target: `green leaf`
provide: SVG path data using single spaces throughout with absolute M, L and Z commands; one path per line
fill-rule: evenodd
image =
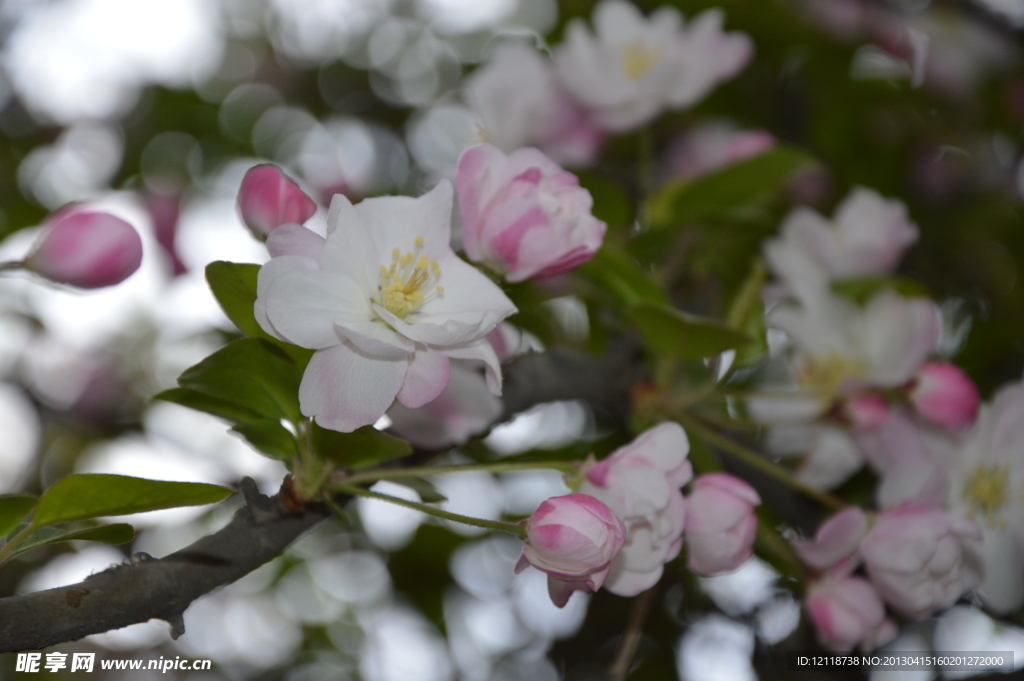
M 731 302 L 726 317 L 726 323 L 729 327 L 747 334 L 755 341 L 745 346 L 738 354 L 736 361 L 741 363 L 760 356 L 767 352 L 767 344 L 765 322 L 765 308 L 761 293 L 768 276 L 767 269 L 760 258 L 756 258 L 749 273 Z
M 590 193 L 593 199 L 592 214 L 599 219 L 607 223 L 609 230 L 615 230 L 629 227 L 634 218 L 634 209 L 632 200 L 618 183 L 601 174 L 594 172 L 580 172 L 578 176 L 580 185 Z
M 415 490 L 419 495 L 423 503 L 431 503 L 447 501 L 447 497 L 440 492 L 433 484 L 424 478 L 416 477 L 405 477 L 401 478 L 391 478 L 389 481 Z
M 36 503 L 36 498 L 29 495 L 0 495 L 0 539 L 10 534 L 31 511 Z
M 285 461 L 293 461 L 298 455 L 298 448 L 295 436 L 280 423 L 264 419 L 259 421 L 235 425 L 231 430 L 240 434 L 257 450 L 273 458 Z
M 834 293 L 862 305 L 866 303 L 879 294 L 887 290 L 891 290 L 905 297 L 930 297 L 928 290 L 922 283 L 917 280 L 898 276 L 882 276 L 871 276 L 834 282 L 832 288 Z
M 753 341 L 750 336 L 712 320 L 685 313 L 666 305 L 658 305 L 642 302 L 630 307 L 629 315 L 641 332 L 648 346 L 654 352 L 679 359 L 698 359 L 715 355 L 727 350 L 741 347 Z
M 65 477 L 47 489 L 40 498 L 33 517 L 33 526 L 41 527 L 67 521 L 89 519 L 103 516 L 124 515 L 176 507 L 204 505 L 220 501 L 234 493 L 231 489 L 211 484 L 161 481 L 119 475 L 99 474 L 82 474 Z
M 349 468 L 363 468 L 406 456 L 412 452 L 412 447 L 405 441 L 377 430 L 371 426 L 365 426 L 350 433 L 342 433 L 326 429 L 314 424 L 312 431 L 312 439 L 315 450 L 319 455 L 340 465 Z
M 135 533 L 133 527 L 127 524 L 111 524 L 77 530 L 68 531 L 50 527 L 43 528 L 32 534 L 20 545 L 14 553 L 16 555 L 45 545 L 74 540 L 93 541 L 117 545 L 129 543 L 134 539 Z
M 254 316 L 254 305 L 257 295 L 257 278 L 260 266 L 256 264 L 218 261 L 208 264 L 205 271 L 207 281 L 214 296 L 227 316 L 241 332 L 250 337 L 269 337 L 259 325 Z
M 183 373 L 178 380 L 180 386 L 235 405 L 275 421 L 285 418 L 297 423 L 301 417 L 297 395 L 302 373 L 291 358 L 276 346 L 262 339 L 241 339 L 230 343 Z
M 174 403 L 217 416 L 235 423 L 249 423 L 261 421 L 265 418 L 256 412 L 228 401 L 212 397 L 204 393 L 185 388 L 173 388 L 157 394 L 152 398 Z
M 815 159 L 795 148 L 781 145 L 766 152 L 694 180 L 676 180 L 666 184 L 650 200 L 651 225 L 654 230 L 677 226 L 688 221 L 716 214 L 732 212 L 770 198 L 781 190 L 797 172 L 813 164 Z
M 627 255 L 609 246 L 603 246 L 591 260 L 578 267 L 575 272 L 592 282 L 623 306 L 627 307 L 641 301 L 660 304 L 668 304 L 668 298 L 662 290 L 636 262 Z

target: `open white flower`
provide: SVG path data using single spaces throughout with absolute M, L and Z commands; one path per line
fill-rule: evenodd
M 603 0 L 595 9 L 593 15 L 594 34 L 590 32 L 582 20 L 576 19 L 568 24 L 565 41 L 555 52 L 556 69 L 563 83 L 581 103 L 593 111 L 598 124 L 610 131 L 625 131 L 637 127 L 654 118 L 666 107 L 680 108 L 695 104 L 718 83 L 735 75 L 747 62 L 753 51 L 752 41 L 744 34 L 722 32 L 724 16 L 720 10 L 708 10 L 696 17 L 684 29 L 682 16 L 675 8 L 662 7 L 645 18 L 633 4 L 624 0 Z
M 917 227 L 909 220 L 906 207 L 901 201 L 886 199 L 873 190 L 858 186 L 845 198 L 831 221 L 808 207 L 798 207 L 788 215 L 781 229 L 780 236 L 767 242 L 764 249 L 766 258 L 772 269 L 789 287 L 798 298 L 805 299 L 830 285 L 832 281 L 871 275 L 887 274 L 893 271 L 901 259 L 905 250 L 919 239 Z
M 273 232 L 267 244 L 273 258 L 260 269 L 255 314 L 261 326 L 275 337 L 316 351 L 309 363 L 298 391 L 302 412 L 326 428 L 347 432 L 375 422 L 395 400 L 413 409 L 436 398 L 448 383 L 451 358 L 480 360 L 486 364 L 489 390 L 500 395 L 501 381 L 498 359 L 485 337 L 501 320 L 517 311 L 513 304 L 488 278 L 456 256 L 449 245 L 452 186 L 445 180 L 423 197 L 374 197 L 354 206 L 342 195 L 336 195 L 330 207 L 326 240 L 297 225 L 283 225 Z
M 983 542 L 984 578 L 978 592 L 985 604 L 996 613 L 1002 614 L 1017 611 L 1024 602 L 1024 499 L 1024 386 L 1017 384 L 1002 389 L 990 404 L 984 405 L 962 448 L 949 457 L 950 482 L 949 491 L 949 506 L 954 514 L 975 520 L 982 530 Z

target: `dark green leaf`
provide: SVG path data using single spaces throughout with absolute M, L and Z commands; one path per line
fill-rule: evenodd
M 836 294 L 863 305 L 879 294 L 886 290 L 892 290 L 906 297 L 929 297 L 929 293 L 926 287 L 920 282 L 916 280 L 897 276 L 871 276 L 834 282 L 832 288 Z
M 219 399 L 198 391 L 184 388 L 173 388 L 155 395 L 153 399 L 168 401 L 200 411 L 211 414 L 235 423 L 249 423 L 261 421 L 265 418 L 254 411 L 225 400 Z
M 329 430 L 314 424 L 312 432 L 313 445 L 319 455 L 340 465 L 349 468 L 363 468 L 405 456 L 412 452 L 412 447 L 405 441 L 377 430 L 371 426 L 365 426 L 350 433 L 343 433 Z
M 609 229 L 614 230 L 629 227 L 633 220 L 634 207 L 632 201 L 619 184 L 603 175 L 592 172 L 583 172 L 578 175 L 581 186 L 589 191 L 593 199 L 592 215 L 607 223 Z
M 49 544 L 74 540 L 93 541 L 117 545 L 129 543 L 134 539 L 135 533 L 131 525 L 125 524 L 111 524 L 77 530 L 68 531 L 50 527 L 40 529 L 32 534 L 20 545 L 14 553 L 16 555 Z
M 667 184 L 652 197 L 650 202 L 651 224 L 653 229 L 662 229 L 677 226 L 694 219 L 738 210 L 769 198 L 781 190 L 797 172 L 810 166 L 815 160 L 802 151 L 788 146 L 777 146 L 771 150 L 727 167 L 715 173 L 692 180 L 676 180 Z
M 207 281 L 214 296 L 227 316 L 241 332 L 250 337 L 268 337 L 259 325 L 254 316 L 254 305 L 257 295 L 257 278 L 260 266 L 256 264 L 218 261 L 208 264 L 205 271 Z
M 726 324 L 731 328 L 749 335 L 755 341 L 742 348 L 737 357 L 737 362 L 744 362 L 767 353 L 767 344 L 765 324 L 765 308 L 761 293 L 767 278 L 767 269 L 762 261 L 758 258 L 730 304 L 726 318 Z
M 391 478 L 389 481 L 415 490 L 419 495 L 423 503 L 432 503 L 446 501 L 447 497 L 442 494 L 432 483 L 425 479 L 418 477 L 405 477 L 401 478 Z
M 750 336 L 712 320 L 688 314 L 668 306 L 640 302 L 630 308 L 629 315 L 641 332 L 649 348 L 654 352 L 679 359 L 698 359 L 715 355 L 726 350 L 738 348 L 752 342 Z
M 297 395 L 302 373 L 293 361 L 278 347 L 262 339 L 242 339 L 230 343 L 183 373 L 178 380 L 180 386 L 238 406 L 275 421 L 285 418 L 297 423 L 301 417 Z
M 5 537 L 13 531 L 25 517 L 29 514 L 36 503 L 36 498 L 28 495 L 0 495 L 0 538 Z
M 668 304 L 668 298 L 657 284 L 641 268 L 632 258 L 609 246 L 603 246 L 593 258 L 574 271 L 592 282 L 613 298 L 616 302 L 625 307 L 641 301 L 664 304 Z
M 288 462 L 298 457 L 298 449 L 295 437 L 281 423 L 264 419 L 259 421 L 239 424 L 231 429 L 240 434 L 257 450 L 273 458 Z
M 117 475 L 99 474 L 70 475 L 60 480 L 46 490 L 40 498 L 33 517 L 33 526 L 41 527 L 65 521 L 89 519 L 103 516 L 124 515 L 169 508 L 210 504 L 220 501 L 233 493 L 231 489 L 211 484 L 161 481 Z

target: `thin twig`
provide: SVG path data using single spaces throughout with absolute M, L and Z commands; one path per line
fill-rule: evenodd
M 656 596 L 658 589 L 657 585 L 640 594 L 637 598 L 617 654 L 613 663 L 609 669 L 609 673 L 613 681 L 625 681 L 631 670 L 632 664 L 643 630 L 645 622 Z

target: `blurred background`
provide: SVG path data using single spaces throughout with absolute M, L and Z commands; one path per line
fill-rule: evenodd
M 286 473 L 281 465 L 255 453 L 215 418 L 149 398 L 233 335 L 202 277 L 210 261 L 264 262 L 267 251 L 246 232 L 235 212 L 235 196 L 244 171 L 261 160 L 278 163 L 324 206 L 339 191 L 353 199 L 385 193 L 418 194 L 452 173 L 460 151 L 479 139 L 479 122 L 462 89 L 465 78 L 507 37 L 556 44 L 568 18 L 590 15 L 592 0 L 2 0 L 0 12 L 0 261 L 25 255 L 47 213 L 76 200 L 120 214 L 142 232 L 146 254 L 141 269 L 122 285 L 92 293 L 74 292 L 15 275 L 0 277 L 0 492 L 37 492 L 69 472 L 98 472 L 232 484 L 248 474 L 271 494 Z M 1021 63 L 1024 11 L 1022 0 L 673 0 L 686 17 L 713 5 L 725 9 L 728 29 L 748 32 L 757 47 L 751 66 L 692 110 L 663 116 L 652 128 L 660 149 L 658 180 L 706 172 L 699 145 L 711 133 L 744 130 L 804 148 L 822 163 L 798 178 L 773 211 L 717 229 L 695 230 L 681 267 L 690 308 L 717 315 L 724 291 L 734 289 L 785 210 L 800 202 L 828 212 L 852 185 L 865 185 L 906 202 L 923 235 L 903 266 L 942 302 L 962 349 L 957 358 L 988 396 L 996 385 L 1019 378 L 1024 364 L 1024 203 L 1024 70 Z M 630 608 L 625 600 L 602 593 L 558 611 L 548 601 L 542 573 L 531 570 L 512 577 L 518 542 L 427 522 L 418 513 L 365 500 L 348 529 L 331 520 L 246 579 L 197 601 L 185 615 L 187 635 L 174 642 L 159 620 L 56 647 L 61 652 L 93 651 L 104 657 L 213 659 L 214 670 L 177 678 L 400 681 L 597 679 L 616 649 Z M 787 678 L 777 645 L 812 647 L 794 599 L 771 567 L 757 560 L 733 575 L 678 584 L 663 594 L 638 651 L 639 678 L 723 681 Z M 139 534 L 131 548 L 82 545 L 38 550 L 0 569 L 0 597 L 73 583 L 140 550 L 160 557 L 225 524 L 234 510 L 229 501 L 211 511 L 175 510 L 132 517 Z M 565 490 L 556 473 L 465 474 L 441 480 L 452 510 L 482 517 L 530 513 L 542 499 Z M 502 455 L 597 438 L 594 416 L 578 403 L 540 407 L 494 430 L 484 445 Z M 596 164 L 579 172 L 612 230 L 630 228 L 638 199 L 630 136 L 611 141 Z M 1023 630 L 996 626 L 979 610 L 963 605 L 907 634 L 903 649 L 976 640 L 975 649 L 1024 651 Z M 585 345 L 596 325 L 579 299 L 552 291 L 548 326 L 532 329 L 545 344 Z M 0 656 L 0 679 L 15 678 L 13 656 Z M 323 231 L 324 209 L 309 224 Z M 900 672 L 902 681 L 932 676 Z

